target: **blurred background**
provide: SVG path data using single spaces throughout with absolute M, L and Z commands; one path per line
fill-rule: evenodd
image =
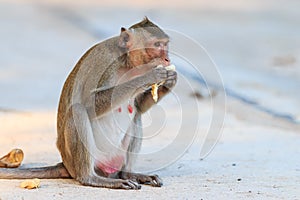
M 1 93 L 0 106 L 1 110 L 51 110 L 56 109 L 60 92 L 65 78 L 81 56 L 89 47 L 106 38 L 119 34 L 121 26 L 128 27 L 146 16 L 164 28 L 178 31 L 194 39 L 206 49 L 217 65 L 224 82 L 229 97 L 258 108 L 272 115 L 277 115 L 292 121 L 299 121 L 300 115 L 300 96 L 298 92 L 300 85 L 300 37 L 300 14 L 298 10 L 300 2 L 296 0 L 282 1 L 284 0 L 246 1 L 240 0 L 216 1 L 192 0 L 187 2 L 178 0 L 154 1 L 145 0 L 141 1 L 118 0 L 102 1 L 68 1 L 0 0 L 0 23 L 1 27 L 0 36 L 0 89 Z
M 226 109 L 226 119 L 222 127 L 223 134 L 218 144 L 210 156 L 200 163 L 198 158 L 199 145 L 188 150 L 184 158 L 159 172 L 164 178 L 166 185 L 156 194 L 151 188 L 145 187 L 143 195 L 161 198 L 161 194 L 178 197 L 209 197 L 213 199 L 231 199 L 232 193 L 241 199 L 250 198 L 277 199 L 297 199 L 299 195 L 300 173 L 299 150 L 300 94 L 300 0 L 231 0 L 221 1 L 191 0 L 187 1 L 175 0 L 152 1 L 148 0 L 133 1 L 127 0 L 76 0 L 0 0 L 0 133 L 0 153 L 4 155 L 13 147 L 19 147 L 25 151 L 25 162 L 36 166 L 60 162 L 60 155 L 55 149 L 56 132 L 55 121 L 60 92 L 67 76 L 84 52 L 97 43 L 109 37 L 119 35 L 121 27 L 127 27 L 141 20 L 146 16 L 163 28 L 179 32 L 191 38 L 204 47 L 215 63 L 223 80 L 227 98 Z M 51 191 L 57 194 L 58 189 L 63 196 L 70 195 L 75 183 L 61 181 L 45 182 L 51 186 L 39 189 L 45 199 L 53 198 Z M 119 193 L 85 187 L 75 186 L 72 199 L 86 198 L 87 191 L 93 191 L 88 195 L 95 196 L 105 193 L 120 199 L 124 199 L 124 193 Z M 210 98 L 206 98 L 208 94 L 200 94 L 200 114 L 201 128 L 210 126 L 211 106 Z M 0 196 L 9 199 L 21 199 L 22 195 L 34 199 L 36 193 L 18 193 L 14 196 L 7 190 L 20 183 L 1 180 Z M 217 88 L 212 88 L 216 94 L 216 102 L 221 91 Z M 185 52 L 197 57 L 192 50 L 186 47 Z M 151 151 L 154 145 L 163 146 L 159 142 L 150 144 Z M 168 141 L 168 138 L 160 137 L 158 141 Z M 217 103 L 213 109 L 221 110 Z M 172 123 L 177 123 L 176 118 L 171 118 Z M 138 193 L 126 193 L 127 197 Z

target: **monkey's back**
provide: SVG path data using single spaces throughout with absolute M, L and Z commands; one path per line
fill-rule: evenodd
M 97 44 L 92 47 L 82 56 L 68 76 L 64 84 L 61 94 L 58 108 L 57 119 L 57 131 L 58 135 L 63 132 L 65 120 L 66 115 L 71 106 L 75 103 L 80 103 L 83 101 L 82 97 L 90 94 L 91 90 L 95 88 L 101 78 L 111 65 L 120 55 L 118 48 L 118 37 L 113 37 Z

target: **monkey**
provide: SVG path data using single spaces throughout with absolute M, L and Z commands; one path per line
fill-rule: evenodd
M 171 63 L 168 54 L 169 36 L 158 26 L 145 17 L 142 21 L 135 24 L 127 29 L 122 26 L 120 35 L 105 40 L 91 47 L 79 60 L 65 81 L 60 98 L 57 115 L 57 147 L 61 155 L 62 162 L 54 166 L 37 168 L 17 169 L 0 168 L 0 179 L 27 178 L 72 178 L 83 185 L 116 189 L 140 189 L 142 184 L 147 184 L 156 187 L 160 187 L 164 184 L 158 175 L 148 175 L 132 172 L 137 155 L 141 148 L 143 131 L 141 116 L 155 104 L 151 94 L 151 85 L 161 83 L 158 89 L 159 101 L 173 89 L 177 81 L 177 72 L 164 68 Z M 158 64 L 164 66 L 157 68 Z

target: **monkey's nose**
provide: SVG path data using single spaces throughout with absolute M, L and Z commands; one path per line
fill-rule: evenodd
M 171 65 L 170 64 L 170 59 L 169 58 L 165 58 L 164 62 L 165 60 L 164 64 L 167 66 Z

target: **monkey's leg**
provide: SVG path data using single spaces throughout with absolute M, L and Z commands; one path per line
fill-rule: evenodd
M 73 178 L 80 182 L 81 184 L 90 186 L 103 187 L 117 189 L 140 189 L 140 185 L 138 183 L 131 180 L 115 179 L 104 177 L 96 174 L 94 167 L 94 159 L 91 153 L 91 151 L 95 146 L 93 138 L 93 134 L 91 124 L 85 106 L 78 104 L 74 104 L 69 110 L 66 118 L 64 135 L 65 141 L 65 148 L 62 152 L 63 163 Z
M 137 182 L 141 184 L 145 184 L 150 185 L 156 187 L 161 187 L 163 185 L 163 181 L 161 179 L 158 175 L 148 175 L 136 173 L 126 172 L 121 172 L 120 177 L 121 178 L 127 180 L 125 179 L 133 180 L 131 181 Z
M 128 145 L 127 162 L 125 166 L 124 166 L 122 170 L 119 174 L 119 177 L 122 179 L 128 180 L 128 179 L 141 184 L 148 184 L 157 187 L 161 187 L 163 184 L 162 180 L 156 175 L 146 175 L 142 174 L 134 173 L 131 172 L 136 159 L 136 155 L 140 150 L 142 141 L 142 137 L 143 133 L 142 126 L 141 113 L 137 112 L 133 119 L 133 123 L 126 134 L 131 136 L 131 140 L 129 146 Z

